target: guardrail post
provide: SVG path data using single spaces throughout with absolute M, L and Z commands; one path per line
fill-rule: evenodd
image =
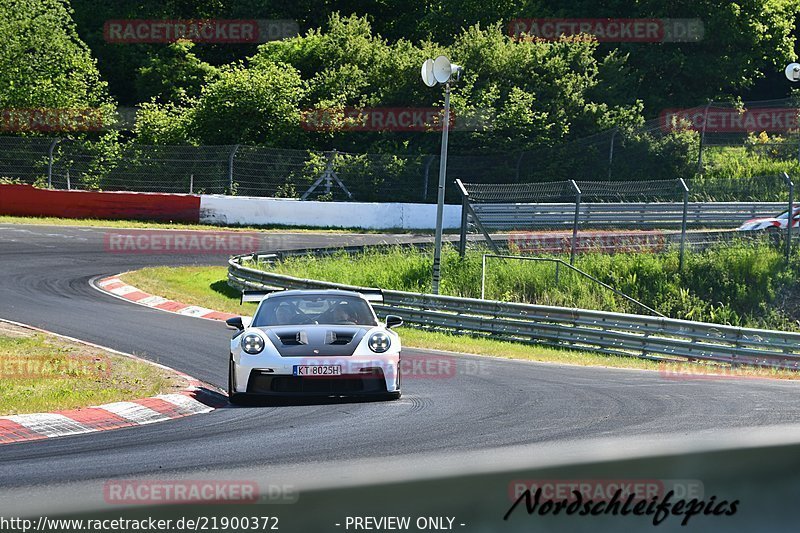
M 575 201 L 575 209 L 572 239 L 570 257 L 570 265 L 573 265 L 576 253 L 579 220 L 581 201 L 581 191 L 574 179 L 568 182 L 570 182 L 576 194 Z
M 681 231 L 679 269 L 682 273 L 684 267 L 685 247 L 687 228 L 688 207 L 689 189 L 683 178 L 679 178 L 679 185 L 681 186 L 683 195 L 683 207 Z
M 47 172 L 48 180 L 48 188 L 52 188 L 52 182 L 53 160 L 53 155 L 56 145 L 61 141 L 60 137 L 53 140 L 48 149 L 48 168 Z
M 228 171 L 229 185 L 228 194 L 233 196 L 234 184 L 234 158 L 237 151 L 240 145 L 236 144 L 231 152 L 229 156 L 228 163 Z
M 793 192 L 794 189 L 793 182 L 786 172 L 783 172 L 783 176 L 788 188 L 788 198 L 789 196 L 788 204 L 787 227 L 786 243 L 785 252 L 787 263 L 790 259 L 792 243 L 791 244 L 792 234 L 792 229 L 794 222 L 794 215 Z

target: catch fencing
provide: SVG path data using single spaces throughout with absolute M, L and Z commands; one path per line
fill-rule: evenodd
M 468 232 L 479 231 L 494 250 L 491 233 L 499 231 L 509 231 L 516 233 L 533 229 L 572 229 L 570 263 L 573 264 L 581 228 L 680 228 L 680 258 L 682 268 L 689 226 L 708 228 L 733 228 L 752 218 L 775 216 L 783 210 L 794 211 L 794 183 L 788 174 L 759 178 L 772 184 L 781 182 L 787 203 L 763 202 L 690 202 L 691 188 L 684 179 L 640 182 L 571 181 L 521 184 L 465 183 L 456 179 L 457 187 L 461 194 L 462 212 L 460 235 L 460 250 L 462 257 L 465 252 Z M 786 259 L 791 254 L 792 224 L 787 224 L 784 231 Z
M 375 304 L 376 312 L 400 315 L 407 324 L 420 328 L 534 344 L 614 355 L 663 360 L 698 360 L 797 369 L 800 362 L 800 333 L 754 329 L 649 316 L 506 302 L 388 290 L 383 290 L 383 304 Z M 359 291 L 364 288 L 315 280 L 301 279 L 247 266 L 248 260 L 267 265 L 295 252 L 249 254 L 230 258 L 228 269 L 228 284 L 238 290 L 291 289 L 335 289 Z

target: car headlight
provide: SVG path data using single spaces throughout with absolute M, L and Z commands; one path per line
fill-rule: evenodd
M 243 350 L 247 353 L 253 355 L 260 353 L 264 348 L 265 344 L 263 338 L 259 335 L 251 333 L 247 335 L 242 339 L 241 344 Z
M 379 353 L 383 353 L 387 351 L 391 345 L 391 341 L 389 337 L 386 333 L 382 332 L 375 332 L 369 339 L 368 344 L 370 349 L 374 352 Z

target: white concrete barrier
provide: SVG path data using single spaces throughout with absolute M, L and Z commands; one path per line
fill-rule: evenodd
M 277 225 L 315 227 L 330 227 L 376 229 L 434 229 L 436 220 L 436 204 L 302 201 L 291 199 L 256 197 L 242 197 L 218 195 L 201 195 L 200 221 L 204 223 L 234 225 Z M 457 229 L 460 225 L 461 205 L 445 205 L 443 224 L 444 229 Z

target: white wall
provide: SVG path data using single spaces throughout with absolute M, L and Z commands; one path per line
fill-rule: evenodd
M 344 202 L 327 202 L 255 197 L 243 197 L 216 195 L 201 195 L 200 222 L 207 223 L 237 225 L 277 225 L 319 227 L 333 227 L 375 229 L 434 229 L 436 220 L 436 204 Z M 445 205 L 443 224 L 444 229 L 457 229 L 460 225 L 461 205 Z

